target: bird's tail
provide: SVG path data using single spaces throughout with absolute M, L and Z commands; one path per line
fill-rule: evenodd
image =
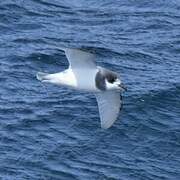
M 48 73 L 38 72 L 36 75 L 36 77 L 38 80 L 43 82 L 44 81 L 49 81 L 50 79 L 49 74 Z

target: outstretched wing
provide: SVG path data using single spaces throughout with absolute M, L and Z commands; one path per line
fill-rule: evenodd
M 84 68 L 88 69 L 92 68 L 96 68 L 95 59 L 95 55 L 91 53 L 87 52 L 77 49 L 65 48 L 60 48 L 65 51 L 66 56 L 69 62 L 70 66 L 73 70 L 74 67 L 75 69 L 80 68 Z
M 101 122 L 101 127 L 104 129 L 106 129 L 112 126 L 112 125 L 115 121 L 117 118 L 122 105 L 122 98 L 120 94 L 120 92 L 110 91 L 106 91 L 104 92 L 95 94 L 98 104 L 99 111 Z

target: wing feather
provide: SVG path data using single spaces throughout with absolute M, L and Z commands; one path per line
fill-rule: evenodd
M 122 100 L 120 92 L 108 91 L 100 93 L 98 93 L 96 95 L 96 100 L 97 98 L 98 105 L 100 116 L 101 122 L 101 126 L 103 129 L 107 129 L 112 126 L 114 122 L 115 122 L 117 118 L 122 105 Z
M 92 68 L 96 68 L 95 57 L 95 55 L 91 53 L 87 52 L 77 49 L 65 48 L 60 48 L 65 51 L 66 56 L 69 62 L 70 66 L 72 69 L 83 68 L 89 69 Z

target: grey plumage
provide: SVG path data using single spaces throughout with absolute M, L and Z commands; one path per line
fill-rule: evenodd
M 100 67 L 98 67 L 99 70 L 96 75 L 95 80 L 96 86 L 99 90 L 104 91 L 106 90 L 106 85 L 105 81 L 107 80 L 109 83 L 113 83 L 118 77 L 117 73 L 114 72 L 104 68 Z
M 69 63 L 69 68 L 62 72 L 55 73 L 51 74 L 41 73 L 37 73 L 37 79 L 41 81 L 76 89 L 94 93 L 96 97 L 98 105 L 100 116 L 101 123 L 101 127 L 105 129 L 111 127 L 118 117 L 119 112 L 122 106 L 122 98 L 121 93 L 123 89 L 125 89 L 117 73 L 102 67 L 96 66 L 95 59 L 94 55 L 90 54 L 89 52 L 85 52 L 77 49 L 63 48 L 68 59 Z

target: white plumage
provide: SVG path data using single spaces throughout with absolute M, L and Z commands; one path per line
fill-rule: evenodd
M 53 74 L 41 73 L 42 72 L 37 73 L 37 79 L 43 82 L 46 82 L 81 90 L 95 93 L 96 98 L 98 103 L 99 110 L 101 122 L 101 127 L 105 129 L 111 127 L 114 122 L 117 118 L 122 104 L 121 96 L 120 93 L 124 88 L 119 78 L 118 77 L 117 73 L 113 72 L 101 67 L 96 66 L 95 59 L 95 55 L 78 49 L 63 48 L 62 50 L 64 50 L 67 58 L 69 62 L 69 68 L 65 71 Z

